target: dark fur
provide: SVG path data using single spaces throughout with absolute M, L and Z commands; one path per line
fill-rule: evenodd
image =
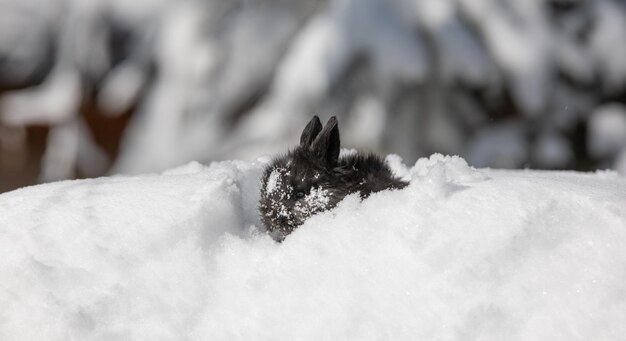
M 387 189 L 400 189 L 405 187 L 407 183 L 395 177 L 384 161 L 378 156 L 371 154 L 358 154 L 339 157 L 339 134 L 336 118 L 332 117 L 323 129 L 318 117 L 314 116 L 302 133 L 300 145 L 286 154 L 275 158 L 266 168 L 263 175 L 259 208 L 263 222 L 273 237 L 279 242 L 311 216 L 320 212 L 334 208 L 346 195 L 358 192 L 363 199 L 372 193 Z M 298 198 L 298 191 L 302 197 Z

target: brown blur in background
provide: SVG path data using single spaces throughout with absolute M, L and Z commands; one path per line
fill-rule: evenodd
M 593 170 L 606 168 L 626 173 L 626 0 L 318 0 L 298 1 L 258 0 L 246 1 L 204 0 L 176 1 L 154 0 L 0 0 L 0 193 L 41 182 L 119 174 L 158 172 L 195 160 L 205 163 L 227 159 L 250 159 L 282 151 L 295 143 L 301 129 L 314 113 L 324 120 L 335 114 L 339 117 L 343 147 L 400 155 L 409 164 L 434 152 L 460 155 L 475 167 Z

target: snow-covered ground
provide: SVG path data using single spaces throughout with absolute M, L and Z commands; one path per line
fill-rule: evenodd
M 460 158 L 434 155 L 407 169 L 396 156 L 387 157 L 397 173 L 412 181 L 408 189 L 380 192 L 361 202 L 356 195 L 347 197 L 335 210 L 313 217 L 281 243 L 276 243 L 261 230 L 256 209 L 261 169 L 267 160 L 222 162 L 205 166 L 195 163 L 160 174 L 58 182 L 26 188 L 0 195 L 0 340 L 540 340 L 623 340 L 626 330 L 626 180 L 613 173 L 536 172 L 472 169 Z

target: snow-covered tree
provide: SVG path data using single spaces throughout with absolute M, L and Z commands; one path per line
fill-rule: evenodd
M 296 141 L 299 129 L 314 113 L 324 117 L 339 115 L 345 145 L 376 151 L 397 153 L 409 162 L 435 151 L 461 155 L 477 166 L 593 169 L 608 167 L 626 169 L 626 43 L 626 2 L 622 0 L 436 0 L 220 1 L 1 0 L 0 5 L 0 88 L 5 89 L 0 98 L 0 119 L 5 150 L 11 135 L 15 146 L 26 140 L 18 132 L 28 125 L 43 124 L 51 126 L 41 171 L 42 181 L 106 173 L 133 173 L 159 170 L 194 159 L 208 161 L 229 158 L 250 158 L 282 150 Z M 109 118 L 128 112 L 130 119 L 113 154 L 96 138 L 89 114 Z

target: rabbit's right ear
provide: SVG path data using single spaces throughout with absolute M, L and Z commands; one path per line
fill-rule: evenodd
M 314 140 L 322 129 L 322 125 L 318 116 L 314 116 L 307 125 L 304 129 L 300 138 L 300 146 L 306 148 L 310 148 Z
M 340 151 L 340 142 L 338 126 L 336 117 L 334 116 L 329 119 L 326 125 L 313 142 L 311 149 L 319 158 L 322 163 L 328 168 L 333 168 L 337 165 Z

